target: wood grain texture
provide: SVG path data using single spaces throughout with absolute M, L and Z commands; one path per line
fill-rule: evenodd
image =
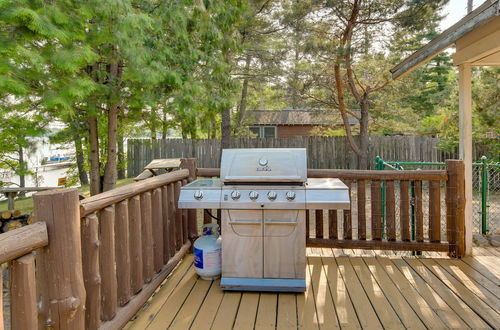
M 115 248 L 115 210 L 114 206 L 104 208 L 100 213 L 100 239 L 99 256 L 101 283 L 101 317 L 103 321 L 111 320 L 116 314 L 118 300 L 117 295 L 117 282 Z
M 357 180 L 357 209 L 358 215 L 357 213 L 358 225 L 358 239 L 362 240 L 366 240 L 366 202 L 367 204 L 366 197 L 366 187 L 365 180 Z
M 380 240 L 382 237 L 382 232 L 381 209 L 381 185 L 380 181 L 372 181 L 370 186 L 371 190 L 371 209 L 372 215 L 371 213 L 372 218 L 371 223 L 372 239 L 376 240 Z
M 343 236 L 345 240 L 351 240 L 352 238 L 352 223 L 351 210 L 343 210 L 343 228 L 344 228 L 343 232 Z
M 6 232 L 0 235 L 0 264 L 4 263 L 26 254 L 36 249 L 48 245 L 48 239 L 47 228 L 45 222 L 40 221 L 33 224 Z
M 129 241 L 130 267 L 131 289 L 132 294 L 135 294 L 141 290 L 144 283 L 143 278 L 142 240 L 141 217 L 141 212 L 140 195 L 133 196 L 129 200 Z
M 9 271 L 10 281 L 10 293 L 11 329 L 36 329 L 38 324 L 37 315 L 37 301 L 35 277 L 35 261 L 34 256 L 30 253 L 11 262 Z M 3 323 L 0 323 L 0 327 L 3 328 Z
M 387 240 L 392 241 L 396 241 L 396 225 L 395 210 L 396 206 L 395 199 L 395 190 L 394 181 L 386 181 L 386 230 Z
M 187 178 L 189 175 L 189 171 L 185 169 L 162 174 L 137 182 L 129 184 L 123 187 L 116 188 L 112 190 L 87 198 L 81 201 L 80 208 L 81 215 L 82 217 L 111 205 L 153 189 Z
M 315 214 L 316 230 L 316 238 L 322 238 L 324 237 L 323 230 L 324 223 L 323 216 L 323 210 L 315 210 Z
M 99 221 L 97 216 L 95 213 L 82 218 L 81 226 L 82 250 L 83 274 L 86 293 L 85 314 L 85 327 L 88 329 L 98 329 L 100 325 L 101 313 L 101 281 L 99 265 L 99 249 L 100 245 L 99 238 Z
M 441 206 L 440 201 L 441 197 L 440 192 L 440 181 L 430 181 L 429 184 L 429 240 L 433 242 L 439 242 L 441 239 Z
M 164 253 L 168 253 L 168 242 L 169 241 L 165 242 L 164 237 L 165 235 L 168 239 L 168 232 L 164 233 L 166 230 L 166 221 L 164 219 L 165 209 L 164 205 L 168 205 L 168 198 L 166 203 L 163 197 L 162 192 L 162 188 L 157 188 L 152 191 L 152 196 L 151 200 L 152 206 L 152 225 L 153 233 L 152 231 L 153 239 L 153 267 L 155 272 L 160 271 L 164 263 Z M 167 247 L 163 246 L 167 242 Z M 168 217 L 168 208 L 166 214 Z
M 337 239 L 338 237 L 338 214 L 337 210 L 328 210 L 328 214 L 329 224 L 328 226 L 329 230 L 329 238 L 332 239 Z
M 41 307 L 39 311 L 39 324 L 56 328 L 83 329 L 85 320 L 85 291 L 82 268 L 81 235 L 78 190 L 74 188 L 66 188 L 38 193 L 33 196 L 35 209 L 35 215 L 38 220 L 46 221 L 49 243 L 47 247 L 37 252 L 37 283 L 42 284 L 37 288 L 40 299 L 39 303 Z
M 165 264 L 168 259 L 168 255 L 174 255 L 176 251 L 177 237 L 181 233 L 178 233 L 176 217 L 175 191 L 175 184 L 173 183 L 164 188 L 163 189 L 163 194 L 167 193 L 166 194 L 168 201 L 168 213 L 166 231 L 168 239 L 168 254 L 164 258 Z
M 415 208 L 415 236 L 417 242 L 423 242 L 424 238 L 423 225 L 423 216 L 422 185 L 422 181 L 414 181 L 414 188 L 415 196 L 414 200 Z
M 143 278 L 145 282 L 150 282 L 153 276 L 154 272 L 154 241 L 153 237 L 152 214 L 152 207 L 151 192 L 146 192 L 140 195 L 141 217 L 141 233 L 142 249 L 143 271 Z
M 449 160 L 445 162 L 450 178 L 447 189 L 447 212 L 451 212 L 450 217 L 447 216 L 447 229 L 449 237 L 450 244 L 454 244 L 455 248 L 450 253 L 458 257 L 463 257 L 465 254 L 465 166 L 463 161 Z
M 409 214 L 410 216 L 409 209 L 409 181 L 404 180 L 400 182 L 400 222 L 401 240 L 406 241 L 410 241 L 410 219 Z
M 115 240 L 116 262 L 117 288 L 117 292 L 118 302 L 120 306 L 124 305 L 130 300 L 131 292 L 131 273 L 130 269 L 129 228 L 128 201 L 126 200 L 115 204 Z

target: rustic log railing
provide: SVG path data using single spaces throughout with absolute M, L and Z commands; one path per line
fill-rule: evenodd
M 355 206 L 357 215 L 354 219 L 351 210 L 338 211 L 328 209 L 326 222 L 323 210 L 315 210 L 315 236 L 311 235 L 310 220 L 310 211 L 306 215 L 306 241 L 308 247 L 325 247 L 394 250 L 449 252 L 450 255 L 460 257 L 464 255 L 465 238 L 464 195 L 464 165 L 462 161 L 450 160 L 446 162 L 446 170 L 387 171 L 353 170 L 308 169 L 308 178 L 339 178 L 352 190 L 356 190 L 356 206 L 351 199 L 351 209 Z M 197 177 L 219 177 L 219 168 L 197 168 Z M 428 216 L 424 220 L 423 184 L 428 181 L 428 201 L 425 212 Z M 385 226 L 382 221 L 382 205 L 381 200 L 382 182 L 385 182 Z M 445 190 L 446 214 L 441 217 L 441 190 Z M 410 207 L 415 208 L 415 224 L 410 221 Z M 441 237 L 441 225 L 446 227 L 446 237 Z M 414 199 L 409 196 L 411 184 L 414 188 Z M 399 203 L 396 202 L 396 185 L 398 187 Z M 211 222 L 211 218 L 205 217 L 203 222 Z M 411 234 L 412 224 L 414 228 L 414 238 Z M 354 228 L 357 228 L 355 239 L 353 234 Z M 372 215 L 367 218 L 367 210 Z M 353 220 L 357 221 L 357 226 L 354 226 Z M 339 234 L 339 226 L 343 231 Z M 372 229 L 367 233 L 367 227 Z M 342 219 L 338 218 L 342 212 Z M 326 225 L 328 230 L 324 230 Z
M 53 328 L 58 329 L 121 329 L 144 304 L 188 251 L 197 235 L 196 212 L 177 209 L 177 201 L 181 186 L 195 179 L 196 159 L 183 159 L 180 170 L 157 176 L 119 188 L 79 201 L 79 191 L 74 188 L 51 190 L 34 195 L 35 213 L 40 222 L 0 235 L 0 263 L 11 262 L 9 270 L 11 277 L 11 323 L 13 329 Z
M 10 302 L 10 324 L 12 329 L 35 329 L 37 326 L 37 304 L 35 274 L 35 260 L 32 251 L 48 245 L 48 237 L 46 224 L 43 222 L 38 222 L 22 228 L 16 229 L 0 235 L 0 264 L 9 262 Z M 3 307 L 0 311 L 0 328 L 3 328 L 4 322 Z M 3 291 L 3 274 L 0 274 L 0 287 Z M 0 306 L 3 306 L 3 294 L 0 294 Z

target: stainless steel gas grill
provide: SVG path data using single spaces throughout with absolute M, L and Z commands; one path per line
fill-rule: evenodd
M 339 179 L 307 179 L 306 149 L 227 149 L 222 152 L 220 179 L 200 179 L 182 187 L 179 200 L 179 208 L 220 208 L 222 216 L 222 272 L 221 287 L 226 290 L 273 291 L 300 292 L 305 291 L 305 246 L 305 209 L 348 209 L 350 204 L 348 189 Z

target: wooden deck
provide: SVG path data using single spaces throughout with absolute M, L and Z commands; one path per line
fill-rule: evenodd
M 474 248 L 474 256 L 459 260 L 447 258 L 436 253 L 425 253 L 420 257 L 414 257 L 409 253 L 399 253 L 395 252 L 308 248 L 308 260 L 307 273 L 308 291 L 303 294 L 291 294 L 223 292 L 219 287 L 219 281 L 205 281 L 198 278 L 192 266 L 192 254 L 186 257 L 131 322 L 127 325 L 126 329 L 216 329 L 333 328 L 397 329 L 410 328 L 420 329 L 467 328 L 483 329 L 500 327 L 500 249 L 488 248 Z

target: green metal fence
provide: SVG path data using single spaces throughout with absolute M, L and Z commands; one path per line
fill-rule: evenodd
M 495 234 L 500 232 L 500 163 L 493 163 L 483 156 L 479 162 L 473 162 L 473 224 L 476 231 L 485 234 Z M 375 166 L 376 170 L 386 170 L 384 169 L 399 170 L 434 169 L 445 169 L 445 163 L 435 162 L 409 162 L 385 161 L 378 156 L 375 159 Z M 382 220 L 385 225 L 385 187 L 382 183 Z M 414 234 L 414 206 L 411 204 L 411 230 L 413 236 Z M 412 182 L 411 187 L 411 197 L 414 198 L 414 188 Z

